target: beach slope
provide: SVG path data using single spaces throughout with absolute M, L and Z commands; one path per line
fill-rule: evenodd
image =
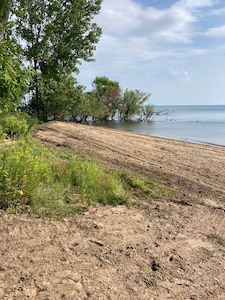
M 225 299 L 225 147 L 192 143 L 143 135 L 115 130 L 64 122 L 49 122 L 35 128 L 34 133 L 42 142 L 60 147 L 68 147 L 80 156 L 88 156 L 112 169 L 125 170 L 132 175 L 154 181 L 169 187 L 175 194 L 168 199 L 150 200 L 128 208 L 124 206 L 89 208 L 84 213 L 62 221 L 49 221 L 30 215 L 13 216 L 5 215 L 0 221 L 0 299 L 158 299 Z

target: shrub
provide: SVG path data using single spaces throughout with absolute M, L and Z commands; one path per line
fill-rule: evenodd
M 5 139 L 6 135 L 2 126 L 1 124 L 0 127 L 0 141 L 4 139 Z
M 8 115 L 1 115 L 0 122 L 0 124 L 2 128 L 3 133 L 10 137 L 17 138 L 26 136 L 31 129 L 36 123 L 36 119 L 31 118 L 30 116 L 25 113 L 16 113 L 18 114 Z

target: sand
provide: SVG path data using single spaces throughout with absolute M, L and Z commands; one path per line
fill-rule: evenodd
M 50 221 L 31 215 L 4 215 L 0 220 L 0 299 L 145 299 L 225 299 L 225 147 L 199 144 L 148 136 L 134 133 L 64 122 L 50 122 L 36 127 L 33 134 L 45 143 L 61 147 L 69 147 L 79 156 L 87 155 L 113 169 L 123 169 L 135 176 L 156 181 L 169 187 L 177 196 L 170 199 L 152 200 L 141 203 L 129 208 L 124 206 L 112 207 L 90 207 L 83 213 L 61 221 Z

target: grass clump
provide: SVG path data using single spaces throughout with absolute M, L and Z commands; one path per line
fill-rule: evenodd
M 126 194 L 119 177 L 116 172 L 111 171 L 96 163 L 93 160 L 87 159 L 82 160 L 77 158 L 72 155 L 69 155 L 66 160 L 64 159 L 59 163 L 58 161 L 52 165 L 52 169 L 55 176 L 56 182 L 62 182 L 70 188 L 72 187 L 76 193 L 80 195 L 81 203 L 92 204 L 100 203 L 101 204 L 108 204 L 113 205 L 124 204 L 127 202 L 127 198 Z
M 146 198 L 150 197 L 156 200 L 161 198 L 170 196 L 171 195 L 171 191 L 166 187 L 155 182 L 146 180 L 139 178 L 134 177 L 123 171 L 121 172 L 120 173 L 120 177 L 128 189 L 134 194 L 138 194 Z
M 0 150 L 0 167 L 1 171 L 0 178 L 0 209 L 6 209 L 10 207 L 17 207 L 18 205 L 31 203 L 31 195 L 40 182 L 49 183 L 51 179 L 51 175 L 49 166 L 46 155 L 38 144 L 29 142 L 23 140 L 7 145 L 1 143 Z
M 79 160 L 71 154 L 61 152 L 55 149 L 47 148 L 37 141 L 33 139 L 15 141 L 8 145 L 2 143 L 0 147 L 0 168 L 2 171 L 0 175 L 0 209 L 7 210 L 17 210 L 18 208 L 30 206 L 33 212 L 46 216 L 58 218 L 81 211 L 86 205 L 108 204 L 113 205 L 124 204 L 128 203 L 128 196 L 118 175 L 114 172 L 108 170 L 90 160 Z
M 225 239 L 219 235 L 217 234 L 209 234 L 206 236 L 210 239 L 213 239 L 214 240 L 218 243 L 224 246 L 225 246 Z

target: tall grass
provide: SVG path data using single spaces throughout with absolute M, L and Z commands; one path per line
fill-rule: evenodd
M 128 196 L 123 187 L 121 180 L 117 174 L 106 169 L 102 166 L 97 164 L 91 160 L 79 160 L 71 154 L 61 155 L 57 150 L 48 148 L 33 139 L 23 140 L 7 145 L 2 144 L 0 147 L 0 168 L 2 171 L 0 175 L 0 209 L 15 209 L 22 206 L 30 205 L 34 212 L 46 215 L 67 215 L 70 211 L 73 213 L 80 210 L 84 207 L 91 204 L 109 204 L 114 205 L 128 203 Z
M 156 184 L 147 182 L 141 179 L 135 178 L 130 176 L 124 172 L 117 172 L 109 170 L 103 166 L 96 163 L 90 159 L 78 159 L 71 150 L 67 149 L 61 150 L 43 145 L 37 140 L 27 135 L 31 127 L 28 123 L 29 119 L 19 116 L 19 122 L 16 124 L 15 117 L 10 116 L 9 120 L 5 119 L 2 123 L 0 141 L 0 210 L 6 210 L 15 211 L 29 209 L 34 213 L 52 218 L 61 218 L 80 211 L 89 205 L 114 205 L 129 204 L 133 193 L 138 194 L 139 192 L 153 198 L 164 196 L 167 190 L 163 189 Z M 4 138 L 6 134 L 13 136 L 13 140 L 9 143 L 4 143 Z

